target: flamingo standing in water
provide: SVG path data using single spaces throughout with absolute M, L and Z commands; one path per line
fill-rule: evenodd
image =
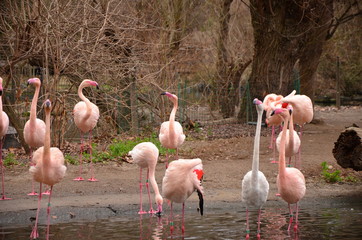
M 140 209 L 138 213 L 141 214 L 147 213 L 142 209 L 142 169 L 147 167 L 147 177 L 146 184 L 148 195 L 150 207 L 150 211 L 148 213 L 154 214 L 155 213 L 159 215 L 161 214 L 162 210 L 163 199 L 159 191 L 157 183 L 155 179 L 155 170 L 159 154 L 159 150 L 153 143 L 149 142 L 144 142 L 136 145 L 129 153 L 132 157 L 134 161 L 140 168 Z M 150 180 L 153 189 L 155 193 L 155 201 L 158 207 L 157 211 L 153 210 L 148 180 Z
M 246 239 L 249 239 L 249 235 L 250 231 L 249 226 L 249 218 L 248 211 L 249 207 L 255 207 L 259 209 L 258 220 L 258 230 L 257 234 L 258 240 L 260 237 L 260 224 L 261 208 L 264 204 L 266 202 L 269 190 L 269 184 L 265 176 L 259 169 L 259 155 L 260 139 L 262 116 L 264 110 L 263 103 L 259 100 L 255 98 L 253 102 L 256 106 L 257 112 L 258 114 L 256 130 L 254 144 L 254 148 L 252 166 L 252 170 L 247 173 L 244 177 L 242 181 L 242 200 L 246 205 Z
M 30 160 L 31 160 L 32 156 L 32 152 L 36 149 L 44 145 L 45 134 L 46 128 L 44 121 L 38 118 L 37 117 L 37 105 L 41 84 L 40 78 L 30 78 L 27 82 L 28 86 L 30 84 L 35 86 L 35 90 L 31 105 L 30 114 L 30 118 L 25 124 L 23 132 L 25 142 L 29 145 L 30 149 Z M 32 191 L 27 195 L 33 196 L 37 194 L 34 189 L 34 180 L 32 180 Z M 46 192 L 42 194 L 49 194 L 49 192 Z M 32 162 L 30 161 L 31 166 Z
M 160 94 L 163 95 L 167 96 L 172 103 L 173 103 L 173 108 L 170 115 L 169 121 L 163 122 L 161 125 L 159 136 L 159 139 L 163 147 L 170 149 L 176 149 L 176 159 L 178 159 L 178 149 L 183 143 L 185 139 L 185 135 L 184 135 L 182 126 L 179 122 L 175 121 L 175 117 L 178 106 L 178 97 L 175 95 L 168 92 L 164 92 Z M 166 153 L 166 169 L 168 166 L 168 156 Z
M 7 198 L 5 195 L 4 173 L 4 169 L 2 157 L 2 151 L 3 143 L 5 139 L 6 134 L 9 126 L 9 120 L 8 116 L 3 110 L 2 97 L 3 93 L 3 89 L 2 82 L 3 84 L 3 80 L 0 76 L 0 164 L 2 179 L 2 196 L 0 200 L 9 200 L 12 198 Z
M 293 211 L 290 205 L 296 203 L 296 214 L 294 230 L 296 231 L 298 228 L 298 202 L 304 197 L 306 190 L 305 180 L 304 176 L 301 171 L 296 168 L 288 167 L 285 166 L 285 153 L 286 143 L 287 127 L 290 116 L 289 110 L 284 108 L 280 108 L 273 111 L 272 115 L 276 114 L 282 117 L 284 124 L 280 143 L 279 160 L 279 173 L 277 177 L 277 183 L 278 191 L 282 199 L 288 203 L 289 210 L 290 214 L 290 219 L 288 227 L 289 232 L 291 225 L 293 221 Z
M 61 182 L 60 181 L 64 178 L 67 167 L 64 164 L 64 157 L 62 152 L 58 148 L 54 147 L 50 147 L 51 143 L 51 139 L 50 136 L 51 132 L 50 127 L 50 115 L 52 107 L 51 102 L 48 98 L 44 104 L 45 116 L 46 132 L 44 142 L 44 146 L 39 148 L 34 152 L 32 160 L 33 164 L 28 171 L 31 173 L 34 180 L 40 183 L 40 189 L 38 199 L 38 206 L 36 216 L 35 226 L 34 226 L 30 236 L 33 240 L 39 238 L 39 234 L 37 228 L 39 216 L 40 206 L 42 196 L 41 189 L 43 183 L 50 186 L 50 192 L 48 205 L 47 212 L 47 224 L 46 239 L 49 239 L 50 221 L 50 203 L 54 184 Z
M 78 95 L 82 101 L 78 102 L 75 106 L 73 111 L 74 115 L 74 121 L 76 125 L 80 130 L 81 134 L 80 160 L 79 177 L 72 180 L 79 181 L 83 181 L 82 174 L 82 165 L 83 143 L 83 134 L 89 133 L 89 142 L 90 160 L 91 178 L 88 179 L 88 181 L 98 181 L 94 176 L 92 160 L 91 155 L 92 157 L 92 145 L 91 147 L 92 130 L 96 125 L 100 115 L 99 112 L 99 108 L 87 98 L 83 94 L 82 90 L 86 87 L 94 86 L 99 89 L 98 83 L 88 79 L 84 79 L 81 83 L 78 88 Z
M 165 173 L 162 184 L 162 193 L 165 198 L 171 201 L 171 212 L 170 219 L 171 217 L 170 228 L 172 233 L 174 228 L 172 216 L 173 212 L 173 202 L 182 203 L 182 232 L 184 232 L 184 216 L 185 202 L 196 189 L 199 197 L 199 204 L 200 214 L 203 215 L 203 189 L 200 182 L 202 178 L 203 174 L 202 163 L 201 159 L 197 158 L 195 159 L 181 159 L 173 161 L 170 163 Z
M 289 165 L 291 164 L 291 160 L 292 156 L 296 155 L 299 151 L 301 143 L 300 138 L 298 134 L 294 129 L 293 117 L 294 113 L 293 112 L 290 116 L 289 125 L 289 129 L 286 130 L 286 138 L 285 157 L 288 157 L 289 159 Z M 280 142 L 281 140 L 282 132 L 280 132 L 276 141 L 276 145 L 279 152 L 280 150 Z

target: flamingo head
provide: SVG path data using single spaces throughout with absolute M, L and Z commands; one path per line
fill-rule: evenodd
M 158 207 L 158 209 L 156 213 L 158 216 L 162 216 L 161 215 L 163 209 L 162 208 L 163 203 L 163 199 L 161 195 L 160 194 L 156 194 L 155 199 L 155 201 Z
M 30 78 L 29 80 L 28 78 L 27 85 L 31 84 L 36 86 L 40 86 L 41 84 L 41 80 L 38 78 Z
M 174 104 L 177 103 L 178 99 L 178 97 L 174 94 L 167 92 L 162 92 L 161 95 L 163 95 L 167 96 L 170 100 L 170 101 L 174 103 Z
M 264 107 L 263 102 L 256 98 L 253 100 L 253 104 L 255 104 L 258 111 L 263 111 L 264 109 Z
M 44 110 L 47 112 L 51 111 L 52 105 L 50 100 L 48 98 L 44 103 Z
M 288 108 L 276 108 L 271 114 L 271 116 L 278 115 L 282 118 L 285 119 L 289 119 L 290 115 L 292 111 L 292 108 L 290 107 Z
M 85 79 L 85 81 L 84 79 L 80 85 L 82 88 L 90 86 L 95 86 L 98 90 L 99 88 L 99 86 L 97 82 L 95 81 L 93 81 L 89 79 Z

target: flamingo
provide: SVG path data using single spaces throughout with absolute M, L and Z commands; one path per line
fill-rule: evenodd
M 277 183 L 278 191 L 282 199 L 287 202 L 290 214 L 290 218 L 288 228 L 289 232 L 291 225 L 293 221 L 293 211 L 290 205 L 296 203 L 296 216 L 294 230 L 296 231 L 298 228 L 298 204 L 300 200 L 304 197 L 306 190 L 305 180 L 304 176 L 301 171 L 296 168 L 290 167 L 285 167 L 285 152 L 286 144 L 287 126 L 290 116 L 289 110 L 284 108 L 279 108 L 274 110 L 272 114 L 276 114 L 282 117 L 284 124 L 280 143 L 279 160 L 279 173 L 277 177 Z
M 30 238 L 37 239 L 39 235 L 37 227 L 38 223 L 41 199 L 42 197 L 41 189 L 43 183 L 50 186 L 50 193 L 48 202 L 47 213 L 47 224 L 46 239 L 49 239 L 50 221 L 50 203 L 53 190 L 53 186 L 58 183 L 64 178 L 67 167 L 64 164 L 64 157 L 62 152 L 58 148 L 54 147 L 50 147 L 51 143 L 50 134 L 51 134 L 50 125 L 50 115 L 52 107 L 51 102 L 48 98 L 44 103 L 45 116 L 46 132 L 44 142 L 44 146 L 39 148 L 34 152 L 32 160 L 33 164 L 29 170 L 34 180 L 40 183 L 40 189 L 38 199 L 38 206 L 36 216 L 35 226 L 33 228 L 31 233 Z
M 38 78 L 30 78 L 26 84 L 35 86 L 35 90 L 31 105 L 30 114 L 30 118 L 25 124 L 23 132 L 25 142 L 29 145 L 30 149 L 30 159 L 32 158 L 32 154 L 34 150 L 44 145 L 44 141 L 46 128 L 44 121 L 38 118 L 37 117 L 37 105 L 41 84 L 41 80 Z M 32 191 L 27 195 L 32 196 L 38 195 L 34 189 L 34 180 L 32 180 Z M 49 192 L 45 192 L 42 194 L 49 194 Z M 30 161 L 30 165 L 33 163 Z
M 294 129 L 293 117 L 294 113 L 290 115 L 289 125 L 289 129 L 286 130 L 286 138 L 285 157 L 289 157 L 289 166 L 291 163 L 291 157 L 297 154 L 299 151 L 301 143 L 300 138 L 298 134 Z M 279 152 L 280 150 L 280 144 L 282 133 L 283 132 L 280 132 L 276 140 L 276 145 Z
M 81 83 L 78 88 L 78 95 L 82 101 L 78 102 L 75 106 L 73 111 L 74 115 L 74 121 L 76 125 L 80 130 L 81 134 L 80 162 L 79 177 L 72 180 L 79 181 L 83 181 L 82 174 L 82 163 L 83 141 L 83 133 L 89 133 L 89 139 L 90 159 L 92 155 L 91 137 L 92 139 L 92 130 L 96 125 L 100 115 L 99 113 L 99 109 L 97 106 L 84 96 L 82 90 L 86 87 L 94 86 L 99 89 L 98 83 L 88 79 L 84 79 Z M 98 180 L 94 176 L 93 171 L 92 158 L 90 161 L 91 177 L 87 180 L 93 182 Z
M 155 170 L 159 154 L 159 150 L 153 143 L 149 142 L 144 142 L 136 145 L 129 153 L 132 157 L 134 161 L 140 168 L 140 209 L 138 213 L 141 214 L 147 213 L 142 209 L 142 168 L 148 168 L 147 173 L 147 177 L 146 184 L 148 195 L 150 207 L 149 213 L 155 213 L 159 215 L 161 214 L 162 210 L 163 199 L 159 191 L 157 183 L 155 179 Z M 152 207 L 152 203 L 150 195 L 150 191 L 148 182 L 148 178 L 150 181 L 153 189 L 155 193 L 155 201 L 158 207 L 157 211 L 154 211 Z
M 293 122 L 300 126 L 300 139 L 302 138 L 303 128 L 306 123 L 310 123 L 312 121 L 313 117 L 313 105 L 311 100 L 308 96 L 304 95 L 298 95 L 300 94 L 295 95 L 295 90 L 293 90 L 292 93 L 280 100 L 284 103 L 289 104 L 293 107 Z M 301 145 L 298 152 L 298 155 L 299 167 L 301 167 Z
M 258 115 L 254 144 L 253 160 L 252 165 L 252 170 L 247 173 L 244 177 L 242 181 L 242 200 L 246 205 L 246 239 L 249 239 L 249 235 L 250 231 L 249 226 L 249 220 L 248 211 L 249 207 L 255 207 L 259 209 L 258 220 L 258 229 L 257 236 L 260 240 L 260 224 L 261 208 L 265 202 L 266 202 L 269 190 L 269 184 L 266 178 L 263 173 L 259 169 L 259 156 L 260 138 L 262 115 L 264 110 L 262 102 L 256 98 L 253 102 L 256 106 L 257 111 Z
M 7 198 L 5 195 L 4 173 L 4 169 L 2 157 L 2 151 L 3 143 L 5 139 L 6 134 L 9 126 L 9 119 L 7 114 L 3 111 L 2 96 L 3 92 L 3 88 L 2 83 L 3 85 L 3 80 L 0 76 L 0 163 L 2 179 L 2 196 L 0 200 L 9 200 L 12 198 Z
M 185 139 L 185 135 L 184 135 L 182 126 L 179 122 L 175 121 L 175 117 L 178 106 L 178 97 L 175 95 L 168 92 L 164 92 L 160 94 L 163 95 L 167 96 L 172 103 L 173 103 L 173 108 L 170 115 L 169 121 L 163 122 L 161 125 L 159 136 L 159 139 L 162 146 L 169 149 L 176 149 L 176 159 L 178 159 L 178 149 L 183 143 Z M 168 166 L 168 157 L 166 153 L 166 169 Z
M 182 203 L 182 233 L 185 230 L 184 225 L 184 216 L 185 202 L 191 195 L 196 189 L 199 197 L 199 204 L 200 214 L 203 215 L 203 188 L 200 181 L 203 175 L 202 160 L 198 158 L 194 159 L 181 159 L 173 161 L 169 164 L 162 182 L 162 192 L 163 196 L 171 202 L 171 216 L 170 228 L 172 233 L 174 228 L 173 223 L 172 217 L 173 211 L 173 202 Z
M 277 95 L 273 93 L 266 95 L 263 101 L 264 110 L 266 111 L 266 119 L 265 121 L 268 127 L 271 126 L 272 128 L 271 140 L 270 143 L 269 148 L 274 150 L 273 151 L 273 159 L 270 163 L 277 163 L 275 160 L 275 127 L 280 126 L 282 122 L 281 118 L 277 117 L 270 116 L 272 111 L 276 108 L 281 106 L 280 105 L 280 100 L 284 97 L 281 95 Z

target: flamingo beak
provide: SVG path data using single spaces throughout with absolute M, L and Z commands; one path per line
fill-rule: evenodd
M 160 203 L 158 206 L 158 211 L 156 212 L 156 216 L 161 217 L 162 211 L 162 206 Z
M 203 195 L 200 190 L 197 190 L 198 195 L 199 199 L 199 208 L 201 216 L 203 216 L 203 210 L 204 202 Z

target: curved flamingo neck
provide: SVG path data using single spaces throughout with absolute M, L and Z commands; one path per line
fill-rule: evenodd
M 43 167 L 45 164 L 45 166 L 49 164 L 50 162 L 50 149 L 51 141 L 50 136 L 51 132 L 50 127 L 50 110 L 46 110 L 45 113 L 45 119 L 46 129 L 44 142 L 43 153 Z
M 284 176 L 286 171 L 285 160 L 285 153 L 286 135 L 288 122 L 288 118 L 286 117 L 284 117 L 284 122 L 283 127 L 280 144 L 279 155 L 279 176 Z
M 91 103 L 89 99 L 84 96 L 83 91 L 84 86 L 85 88 L 84 84 L 81 84 L 78 89 L 78 96 L 79 96 L 81 100 L 85 102 L 87 108 L 86 113 L 84 117 L 84 119 L 88 119 L 91 115 L 92 110 L 91 105 Z
M 289 149 L 287 149 L 291 152 L 293 152 L 294 148 L 294 129 L 293 116 L 291 113 L 289 120 L 289 147 L 288 145 Z
M 253 180 L 255 180 L 257 179 L 259 168 L 259 156 L 260 140 L 261 126 L 263 110 L 258 110 L 258 114 L 256 130 L 254 142 L 253 160 L 252 165 L 252 178 L 254 183 L 258 182 Z
M 40 89 L 40 85 L 36 84 L 35 86 L 35 90 L 31 105 L 30 116 L 30 125 L 35 125 L 37 113 L 37 105 Z
M 155 171 L 154 167 L 152 167 L 148 169 L 149 173 L 149 178 L 150 182 L 155 194 L 157 200 L 157 196 L 161 197 L 162 199 L 161 193 L 160 195 L 159 189 L 157 183 L 155 179 Z
M 6 126 L 4 126 L 3 117 L 3 106 L 2 99 L 2 95 L 0 95 L 0 129 L 1 133 L 2 131 Z

